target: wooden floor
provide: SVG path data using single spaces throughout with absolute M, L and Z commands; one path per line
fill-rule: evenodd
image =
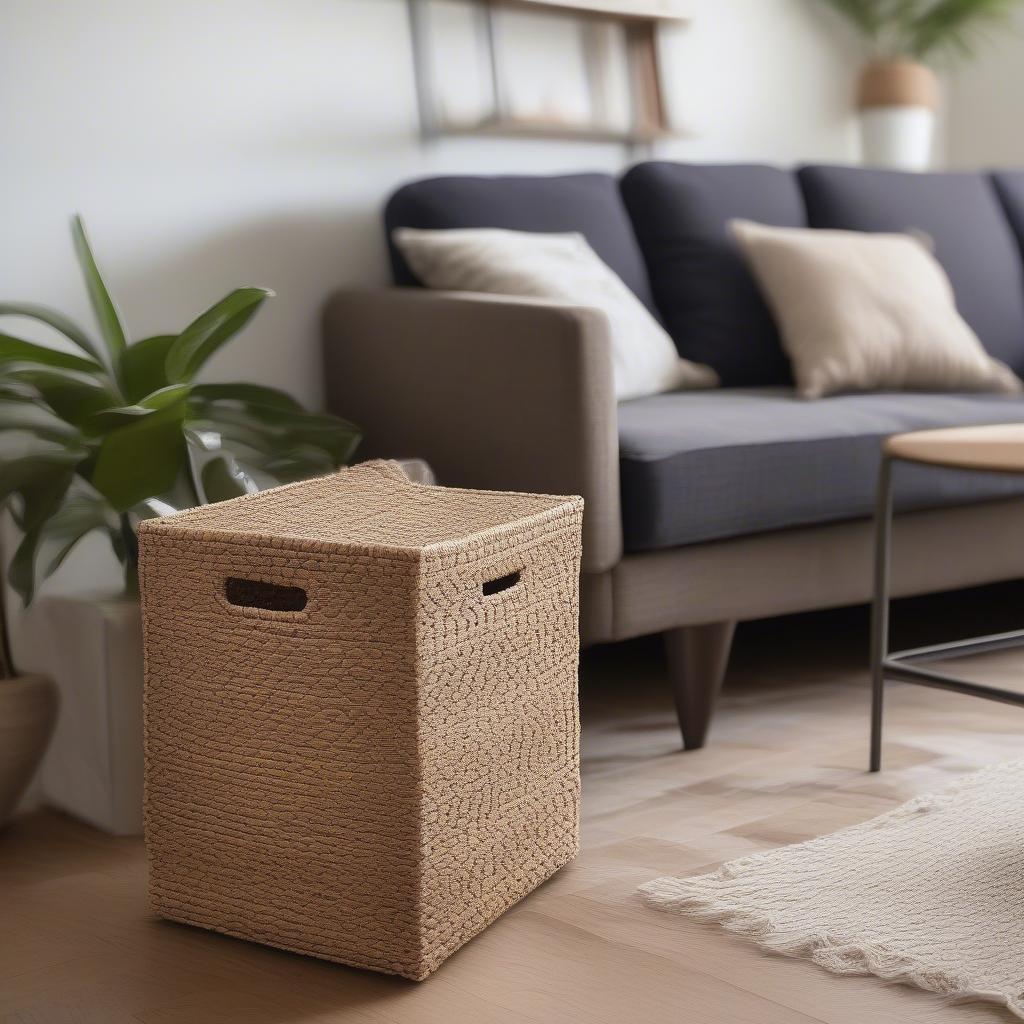
M 584 849 L 579 859 L 452 958 L 431 980 L 419 985 L 290 955 L 156 920 L 146 911 L 144 855 L 139 840 L 112 840 L 50 812 L 27 817 L 0 836 L 0 1023 L 5 1024 L 273 1024 L 523 1022 L 830 1024 L 1010 1020 L 1006 1012 L 985 1004 L 953 1006 L 930 994 L 868 978 L 838 978 L 805 963 L 769 955 L 712 927 L 646 909 L 634 895 L 637 885 L 661 874 L 701 872 L 728 858 L 807 838 L 860 821 L 988 762 L 1020 755 L 1024 712 L 975 700 L 894 684 L 888 708 L 885 772 L 866 774 L 866 686 L 861 665 L 867 617 L 858 611 L 789 619 L 742 629 L 730 682 L 706 751 L 680 754 L 658 647 L 641 643 L 588 652 L 584 664 Z M 900 608 L 904 641 L 916 643 L 970 632 L 978 622 L 1005 629 L 1022 603 L 1020 588 L 1001 588 L 955 600 L 933 599 Z M 971 667 L 987 680 L 1010 686 L 1023 674 L 1024 652 L 992 655 Z

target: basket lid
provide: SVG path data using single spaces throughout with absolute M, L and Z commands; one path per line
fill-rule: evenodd
M 415 550 L 458 542 L 529 519 L 571 508 L 582 508 L 582 498 L 513 492 L 463 489 L 412 483 L 396 462 L 376 460 L 345 469 L 337 473 L 287 485 L 143 522 L 139 527 L 142 533 L 171 531 L 214 532 L 335 545 L 360 545 Z

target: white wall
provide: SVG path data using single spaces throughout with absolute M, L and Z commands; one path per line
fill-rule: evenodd
M 314 406 L 322 402 L 317 315 L 327 293 L 342 284 L 383 282 L 386 275 L 378 209 L 387 193 L 403 180 L 440 172 L 539 172 L 621 168 L 630 158 L 621 146 L 471 139 L 419 142 L 405 0 L 0 0 L 0 298 L 40 301 L 87 319 L 88 311 L 68 240 L 68 217 L 79 210 L 87 220 L 98 255 L 134 337 L 178 329 L 214 299 L 238 284 L 266 284 L 278 292 L 253 325 L 210 365 L 212 378 L 243 378 L 282 386 Z M 671 111 L 688 135 L 659 147 L 659 155 L 706 160 L 847 160 L 856 153 L 849 103 L 858 60 L 817 0 L 691 0 L 692 26 L 665 31 L 663 52 Z M 80 574 L 104 584 L 112 577 L 80 558 Z M 22 333 L 43 337 L 26 324 Z
M 1002 30 L 979 47 L 976 59 L 964 65 L 952 78 L 950 84 L 946 136 L 947 161 L 954 167 L 1007 167 L 1024 168 L 1024 14 L 1020 14 L 1013 30 Z
M 617 146 L 471 139 L 423 145 L 418 141 L 405 0 L 0 0 L 0 133 L 4 245 L 0 246 L 0 294 L 47 302 L 86 316 L 65 226 L 72 211 L 82 211 L 131 329 L 138 335 L 175 329 L 227 289 L 242 283 L 264 283 L 278 292 L 244 339 L 225 350 L 213 369 L 216 376 L 245 376 L 286 387 L 308 402 L 320 402 L 316 315 L 323 297 L 337 284 L 384 281 L 383 248 L 377 218 L 382 198 L 403 179 L 440 172 L 618 169 L 629 157 Z M 848 106 L 853 70 L 809 0 L 693 0 L 693 27 L 667 33 L 663 50 L 673 113 L 695 136 L 662 146 L 662 153 L 696 159 L 843 159 L 853 155 Z

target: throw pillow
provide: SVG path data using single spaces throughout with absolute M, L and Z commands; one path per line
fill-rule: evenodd
M 425 230 L 402 228 L 394 230 L 394 240 L 416 277 L 429 288 L 551 299 L 599 309 L 607 315 L 610 329 L 616 397 L 622 400 L 685 388 L 701 388 L 717 386 L 718 378 L 712 369 L 680 358 L 670 337 L 635 295 L 578 234 L 550 234 L 494 229 Z
M 946 273 L 922 240 L 907 234 L 881 234 L 834 230 L 781 228 L 734 220 L 729 225 L 778 323 L 784 348 L 792 361 L 798 391 L 805 397 L 816 398 L 842 391 L 883 390 L 946 390 L 1020 392 L 1023 384 L 1006 365 L 988 356 L 975 333 L 957 311 L 952 287 Z

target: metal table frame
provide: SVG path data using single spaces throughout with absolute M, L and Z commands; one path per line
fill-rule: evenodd
M 883 454 L 879 476 L 875 520 L 875 554 L 871 636 L 872 702 L 871 719 L 870 772 L 880 771 L 884 686 L 887 678 L 1000 702 L 1024 708 L 1024 694 L 976 683 L 926 668 L 918 667 L 920 663 L 1010 648 L 1024 645 L 1024 629 L 894 652 L 889 651 L 890 561 L 893 510 L 892 491 L 892 470 L 894 461 L 908 461 L 937 468 L 971 469 L 963 466 L 945 466 Z M 984 473 L 994 470 L 978 468 Z

